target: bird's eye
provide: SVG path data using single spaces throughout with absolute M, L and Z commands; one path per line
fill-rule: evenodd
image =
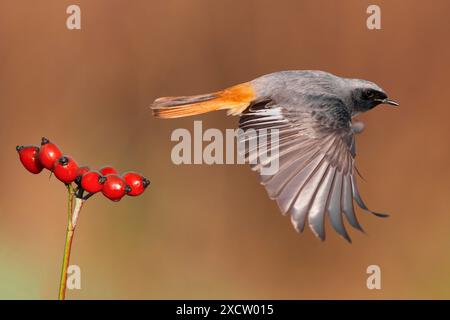
M 376 95 L 375 94 L 373 90 L 368 90 L 365 92 L 365 96 L 368 98 L 372 98 Z

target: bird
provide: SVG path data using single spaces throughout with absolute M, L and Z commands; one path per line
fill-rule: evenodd
M 375 83 L 366 80 L 340 77 L 328 72 L 315 70 L 288 70 L 263 75 L 253 80 L 211 93 L 197 95 L 159 98 L 154 101 L 151 107 L 153 114 L 156 118 L 169 119 L 196 115 L 218 110 L 227 110 L 228 115 L 239 116 L 239 128 L 243 130 L 256 129 L 279 130 L 279 151 L 276 155 L 280 165 L 275 173 L 268 175 L 262 173 L 262 167 L 275 159 L 269 156 L 265 163 L 258 163 L 251 168 L 260 174 L 261 184 L 265 187 L 270 198 L 276 201 L 282 214 L 290 216 L 293 225 L 297 232 L 302 232 L 307 223 L 314 235 L 323 241 L 325 240 L 325 221 L 327 217 L 334 230 L 347 241 L 352 243 L 344 224 L 344 217 L 353 228 L 364 232 L 355 215 L 354 200 L 361 209 L 381 218 L 389 215 L 370 210 L 363 201 L 357 188 L 356 177 L 359 173 L 355 165 L 356 148 L 355 143 L 355 135 L 364 131 L 364 123 L 353 119 L 359 114 L 366 112 L 381 104 L 396 106 L 400 105 L 396 101 L 389 99 L 385 91 Z

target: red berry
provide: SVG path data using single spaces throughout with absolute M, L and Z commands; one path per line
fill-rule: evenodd
M 131 191 L 131 187 L 127 185 L 124 179 L 118 176 L 119 175 L 111 174 L 113 175 L 108 175 L 106 176 L 106 180 L 103 186 L 102 191 L 103 195 L 110 199 L 111 200 L 115 201 L 119 201 L 126 193 Z
M 39 151 L 39 147 L 35 146 L 17 146 L 16 149 L 19 155 L 20 159 L 21 162 L 26 169 L 30 172 L 34 174 L 36 174 L 40 173 L 43 169 L 38 157 Z
M 101 191 L 106 180 L 107 179 L 103 176 L 97 171 L 91 171 L 84 174 L 81 179 L 81 187 L 86 191 L 90 193 L 95 193 Z
M 90 171 L 90 167 L 88 166 L 81 166 L 78 168 L 77 175 L 77 176 L 74 182 L 78 184 L 82 183 L 81 182 L 81 179 L 84 174 Z
M 43 167 L 48 168 L 46 169 L 52 170 L 56 160 L 60 158 L 62 154 L 58 147 L 54 144 L 50 142 L 47 138 L 43 137 L 42 139 L 41 146 L 39 154 L 39 160 Z
M 53 171 L 56 177 L 61 181 L 67 184 L 72 182 L 76 179 L 78 170 L 78 166 L 76 162 L 71 158 L 68 156 L 61 156 L 55 163 L 55 167 L 54 165 Z
M 126 183 L 130 186 L 131 190 L 128 194 L 128 195 L 133 196 L 137 196 L 143 193 L 150 183 L 150 181 L 144 177 L 137 173 L 133 172 L 128 172 L 122 175 L 122 176 Z
M 110 174 L 117 175 L 118 173 L 118 171 L 114 168 L 111 166 L 105 166 L 103 167 L 99 170 L 102 175 L 105 176 Z
M 88 166 L 81 166 L 78 168 L 77 175 L 78 176 L 82 176 L 87 173 L 90 172 L 90 167 Z

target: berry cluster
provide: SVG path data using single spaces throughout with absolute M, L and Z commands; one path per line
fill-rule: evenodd
M 121 175 L 112 167 L 106 166 L 98 170 L 93 170 L 88 166 L 79 166 L 73 158 L 63 154 L 57 146 L 46 138 L 42 138 L 41 146 L 17 146 L 16 148 L 23 166 L 30 172 L 34 174 L 38 174 L 45 168 L 49 170 L 61 181 L 67 185 L 74 183 L 78 186 L 76 196 L 81 199 L 86 200 L 96 193 L 100 192 L 109 199 L 115 201 L 119 201 L 124 195 L 137 196 L 143 193 L 150 183 L 150 181 L 138 173 L 132 172 L 127 172 Z

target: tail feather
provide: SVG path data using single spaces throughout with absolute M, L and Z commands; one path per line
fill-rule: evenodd
M 156 99 L 151 107 L 154 115 L 159 118 L 175 118 L 195 115 L 217 110 L 227 109 L 229 114 L 236 115 L 242 113 L 250 104 L 254 99 L 255 95 L 250 83 L 244 83 L 218 92 L 200 95 L 172 97 L 164 97 Z

